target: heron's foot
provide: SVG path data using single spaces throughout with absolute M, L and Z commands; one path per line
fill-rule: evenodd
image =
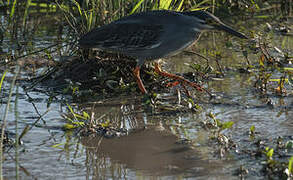
M 178 81 L 174 81 L 176 82 L 171 82 L 167 83 L 167 85 L 165 86 L 169 87 L 173 87 L 179 85 L 181 83 Z
M 199 85 L 197 83 L 191 82 L 188 80 L 184 78 L 184 77 L 169 73 L 162 71 L 158 63 L 155 63 L 155 73 L 156 71 L 159 75 L 171 78 L 171 79 L 178 80 L 172 83 L 168 83 L 167 86 L 170 87 L 175 86 L 179 84 L 186 85 L 188 85 L 195 88 L 199 91 L 204 91 L 204 89 Z

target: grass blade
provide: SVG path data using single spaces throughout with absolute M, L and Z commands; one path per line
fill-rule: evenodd
M 0 92 L 1 94 L 2 85 L 7 72 L 7 70 L 5 71 L 4 72 L 1 79 L 0 84 Z
M 136 11 L 140 5 L 144 2 L 144 0 L 140 0 L 134 7 L 130 13 L 131 14 L 133 14 L 135 11 L 136 13 Z

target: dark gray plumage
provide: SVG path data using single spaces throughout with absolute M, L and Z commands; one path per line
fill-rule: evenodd
M 141 65 L 143 65 L 146 60 L 152 60 L 174 55 L 180 52 L 189 46 L 197 40 L 201 32 L 205 30 L 222 30 L 241 38 L 248 38 L 244 35 L 234 30 L 223 23 L 216 17 L 210 13 L 205 11 L 198 11 L 180 12 L 161 10 L 159 11 L 152 11 L 139 13 L 124 17 L 107 25 L 96 28 L 84 35 L 79 41 L 80 46 L 84 48 L 96 48 L 101 50 L 117 52 L 129 56 L 131 56 L 138 59 L 137 67 L 134 72 L 139 86 L 143 93 L 147 93 L 139 77 L 139 72 Z

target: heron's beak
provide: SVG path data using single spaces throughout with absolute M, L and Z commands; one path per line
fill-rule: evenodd
M 240 38 L 247 39 L 249 38 L 247 37 L 243 34 L 234 30 L 230 27 L 224 24 L 225 23 L 221 23 L 217 25 L 217 29 L 225 31 L 231 34 Z

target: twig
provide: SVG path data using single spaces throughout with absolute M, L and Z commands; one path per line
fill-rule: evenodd
M 198 53 L 191 51 L 184 51 L 184 52 L 196 55 L 204 59 L 208 62 L 209 62 L 209 59 L 206 57 Z

